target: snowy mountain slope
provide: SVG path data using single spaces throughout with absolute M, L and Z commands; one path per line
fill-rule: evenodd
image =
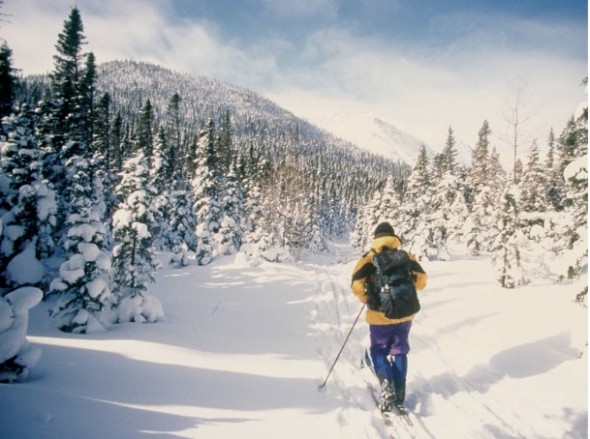
M 322 113 L 314 114 L 312 110 L 309 117 L 311 122 L 344 139 L 360 147 L 373 153 L 414 166 L 418 153 L 422 145 L 426 146 L 428 152 L 431 153 L 431 148 L 422 140 L 397 128 L 376 115 L 368 113 L 342 112 L 336 112 L 329 114 Z
M 446 133 L 441 133 L 440 143 L 436 145 L 430 145 L 425 141 L 378 115 L 369 113 L 341 112 L 335 112 L 331 114 L 314 114 L 311 109 L 310 121 L 332 133 L 368 151 L 411 166 L 415 166 L 420 148 L 425 146 L 429 159 L 442 151 L 446 138 Z M 471 151 L 467 145 L 457 143 L 455 147 L 457 151 L 457 161 L 465 165 L 471 165 Z
M 385 430 L 366 389 L 366 371 L 358 363 L 368 342 L 368 328 L 361 318 L 323 393 L 317 390 L 361 307 L 349 290 L 350 274 L 358 253 L 343 245 L 333 245 L 331 255 L 314 256 L 300 264 L 253 263 L 240 254 L 204 266 L 162 270 L 151 290 L 163 303 L 167 318 L 158 324 L 123 324 L 105 333 L 85 336 L 61 333 L 50 326 L 45 302 L 34 309 L 28 339 L 44 353 L 28 382 L 0 386 L 0 397 L 4 402 L 0 420 L 5 437 L 40 438 L 80 437 L 99 438 L 185 437 L 190 438 L 334 438 L 385 437 Z M 421 294 L 423 308 L 412 329 L 407 406 L 415 414 L 415 428 L 395 425 L 400 437 L 473 438 L 587 438 L 587 311 L 572 301 L 572 292 L 580 288 L 539 283 L 517 290 L 504 290 L 496 286 L 489 262 L 482 258 L 422 264 L 429 274 L 429 285 Z
M 186 130 L 202 128 L 209 118 L 218 118 L 228 110 L 231 115 L 232 133 L 239 144 L 241 137 L 246 137 L 249 144 L 253 137 L 275 141 L 274 136 L 298 135 L 302 143 L 311 139 L 324 142 L 333 153 L 339 150 L 354 151 L 362 151 L 349 142 L 338 138 L 298 117 L 256 92 L 202 76 L 178 72 L 150 63 L 127 61 L 113 61 L 99 65 L 97 90 L 111 94 L 115 108 L 138 113 L 143 106 L 146 99 L 150 99 L 157 117 L 164 118 L 170 98 L 176 93 L 181 97 L 180 108 L 181 123 Z

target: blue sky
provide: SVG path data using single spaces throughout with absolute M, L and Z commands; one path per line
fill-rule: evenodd
M 430 143 L 444 143 L 448 127 L 452 126 L 458 138 L 469 144 L 473 143 L 484 119 L 489 119 L 493 132 L 502 132 L 503 114 L 513 98 L 518 84 L 524 83 L 536 118 L 529 129 L 543 143 L 550 125 L 559 131 L 580 102 L 587 99 L 581 80 L 587 75 L 587 0 L 489 0 L 298 0 L 14 0 L 5 0 L 1 11 L 9 15 L 9 23 L 1 23 L 0 36 L 6 39 L 13 52 L 14 65 L 26 74 L 52 71 L 54 44 L 73 3 L 80 9 L 90 50 L 94 52 L 99 63 L 119 58 L 152 61 L 175 70 L 205 75 L 257 91 L 302 117 L 321 122 L 336 112 L 375 114 L 409 131 Z

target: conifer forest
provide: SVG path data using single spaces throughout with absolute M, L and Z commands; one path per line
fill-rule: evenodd
M 492 126 L 482 120 L 469 167 L 457 161 L 454 134 L 450 126 L 442 153 L 429 157 L 424 147 L 412 167 L 365 151 L 294 116 L 256 93 L 203 77 L 174 72 L 157 65 L 132 61 L 99 62 L 88 50 L 81 13 L 74 7 L 56 38 L 53 70 L 49 75 L 20 77 L 7 41 L 0 48 L 0 297 L 21 287 L 36 287 L 54 301 L 50 317 L 63 332 L 89 333 L 119 322 L 154 322 L 164 314 L 159 303 L 147 293 L 160 264 L 158 252 L 171 253 L 170 265 L 206 265 L 215 259 L 238 252 L 276 262 L 297 258 L 303 252 L 324 252 L 330 240 L 349 239 L 362 252 L 368 248 L 376 223 L 389 220 L 407 248 L 422 259 L 449 260 L 455 252 L 491 256 L 499 285 L 516 289 L 538 276 L 549 276 L 556 282 L 569 282 L 587 270 L 587 229 L 588 193 L 587 170 L 587 107 L 579 114 L 563 115 L 567 127 L 560 133 L 548 126 L 536 139 L 513 147 L 527 158 L 504 170 L 492 141 Z M 586 290 L 578 292 L 578 300 L 585 301 Z

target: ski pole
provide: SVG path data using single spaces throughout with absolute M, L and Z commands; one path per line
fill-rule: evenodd
M 367 304 L 363 304 L 346 337 L 333 363 L 326 377 L 323 382 L 318 388 L 318 390 L 322 390 L 326 385 L 329 378 L 336 364 L 339 359 L 342 352 L 348 340 L 366 305 Z

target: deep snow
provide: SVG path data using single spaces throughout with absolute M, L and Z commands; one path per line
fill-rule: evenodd
M 149 292 L 161 300 L 167 318 L 155 324 L 120 324 L 103 333 L 90 335 L 65 334 L 52 327 L 46 311 L 52 304 L 43 302 L 31 311 L 28 341 L 42 350 L 42 357 L 26 382 L 0 385 L 0 436 L 8 438 L 125 438 L 148 437 L 227 438 L 379 438 L 386 433 L 366 388 L 367 370 L 359 365 L 368 340 L 368 329 L 363 320 L 358 323 L 324 391 L 317 391 L 361 306 L 349 289 L 351 271 L 359 252 L 342 245 L 333 245 L 331 255 L 309 257 L 302 262 L 277 264 L 248 261 L 242 253 L 215 261 L 210 266 L 161 270 Z M 421 262 L 429 276 L 428 287 L 421 293 L 422 309 L 411 332 L 407 406 L 415 414 L 413 430 L 397 425 L 399 437 L 466 438 L 587 438 L 587 310 L 573 301 L 576 293 L 587 280 L 586 276 L 573 286 L 539 282 L 517 290 L 505 290 L 496 285 L 490 263 L 486 258 L 457 258 L 448 262 Z

